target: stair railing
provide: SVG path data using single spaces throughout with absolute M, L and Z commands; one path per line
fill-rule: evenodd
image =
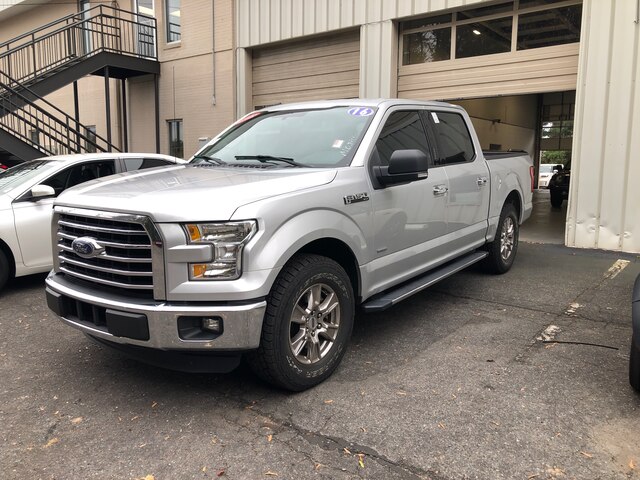
M 101 52 L 109 52 L 157 61 L 156 22 L 155 18 L 104 5 L 97 5 L 86 11 L 67 16 L 0 44 L 0 70 L 17 81 L 17 85 L 56 71 L 60 68 Z

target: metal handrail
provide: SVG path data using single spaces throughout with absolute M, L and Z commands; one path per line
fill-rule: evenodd
M 83 15 L 94 10 L 98 9 L 102 12 L 103 9 L 107 9 L 119 13 L 129 14 L 136 17 L 144 17 L 150 19 L 155 19 L 144 14 L 133 12 L 106 5 L 96 5 L 82 12 L 76 12 L 72 13 L 29 31 L 0 43 L 0 49 L 1 49 L 24 38 L 32 37 L 38 33 L 44 31 L 53 26 L 66 22 L 70 19 L 78 17 L 82 20 Z
M 21 83 L 48 73 L 69 64 L 101 52 L 111 52 L 139 58 L 157 59 L 157 27 L 155 18 L 103 5 L 98 5 L 84 12 L 71 15 L 9 41 L 2 45 L 8 49 L 0 53 L 0 69 Z M 29 40 L 15 46 L 16 41 L 26 38 Z M 93 15 L 85 18 L 86 12 L 94 11 Z M 127 14 L 130 18 L 123 18 L 118 14 Z
M 89 137 L 80 128 L 87 132 L 87 128 L 64 113 L 66 121 L 62 121 L 40 106 L 32 103 L 30 99 L 10 86 L 0 80 L 0 87 L 11 93 L 11 97 L 0 100 L 0 127 L 6 130 L 26 143 L 48 155 L 70 153 L 80 153 L 94 150 L 104 152 L 112 150 L 120 151 L 111 145 L 103 138 L 94 133 L 95 139 Z M 30 134 L 35 131 L 38 137 L 42 134 L 48 142 L 49 147 L 56 145 L 55 149 L 48 148 L 38 140 L 34 141 Z M 18 103 L 13 98 L 20 98 L 24 104 Z M 71 126 L 70 122 L 76 123 L 76 127 Z
M 65 122 L 75 135 L 82 135 L 81 131 L 88 131 L 88 128 L 77 120 L 26 86 L 22 85 L 19 92 L 8 85 L 12 84 L 16 84 L 17 82 L 0 70 L 0 87 L 17 96 L 26 103 L 30 104 L 36 101 L 46 105 L 46 109 L 42 111 L 53 117 L 52 110 L 64 118 Z M 110 144 L 108 140 L 96 133 L 93 135 L 105 144 L 107 149 L 111 148 L 111 150 L 119 151 L 116 147 Z M 2 98 L 0 95 L 0 105 L 2 102 Z M 19 105 L 12 101 L 12 105 Z M 73 127 L 69 126 L 72 124 L 76 125 Z M 29 95 L 24 95 L 25 91 Z

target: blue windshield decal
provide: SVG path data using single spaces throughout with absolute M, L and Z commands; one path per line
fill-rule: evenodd
M 359 116 L 363 117 L 370 116 L 374 114 L 374 110 L 372 108 L 364 107 L 354 107 L 349 109 L 347 112 L 350 115 L 355 116 Z

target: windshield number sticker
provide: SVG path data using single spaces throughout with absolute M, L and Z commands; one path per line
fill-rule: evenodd
M 352 107 L 354 108 L 350 108 L 347 112 L 349 115 L 356 116 L 364 117 L 373 115 L 374 111 L 373 109 L 366 107 Z
M 431 115 L 433 119 L 434 123 L 439 124 L 440 122 L 438 115 L 437 116 L 436 112 L 431 112 Z

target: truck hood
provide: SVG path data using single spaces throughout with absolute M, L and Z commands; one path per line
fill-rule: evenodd
M 271 169 L 188 165 L 153 169 L 115 175 L 102 180 L 92 181 L 67 190 L 56 199 L 55 205 L 120 212 L 130 212 L 147 215 L 160 222 L 205 221 L 220 221 L 230 219 L 236 209 L 244 205 L 270 197 L 281 195 L 330 183 L 337 174 L 336 169 L 311 169 L 285 168 Z

